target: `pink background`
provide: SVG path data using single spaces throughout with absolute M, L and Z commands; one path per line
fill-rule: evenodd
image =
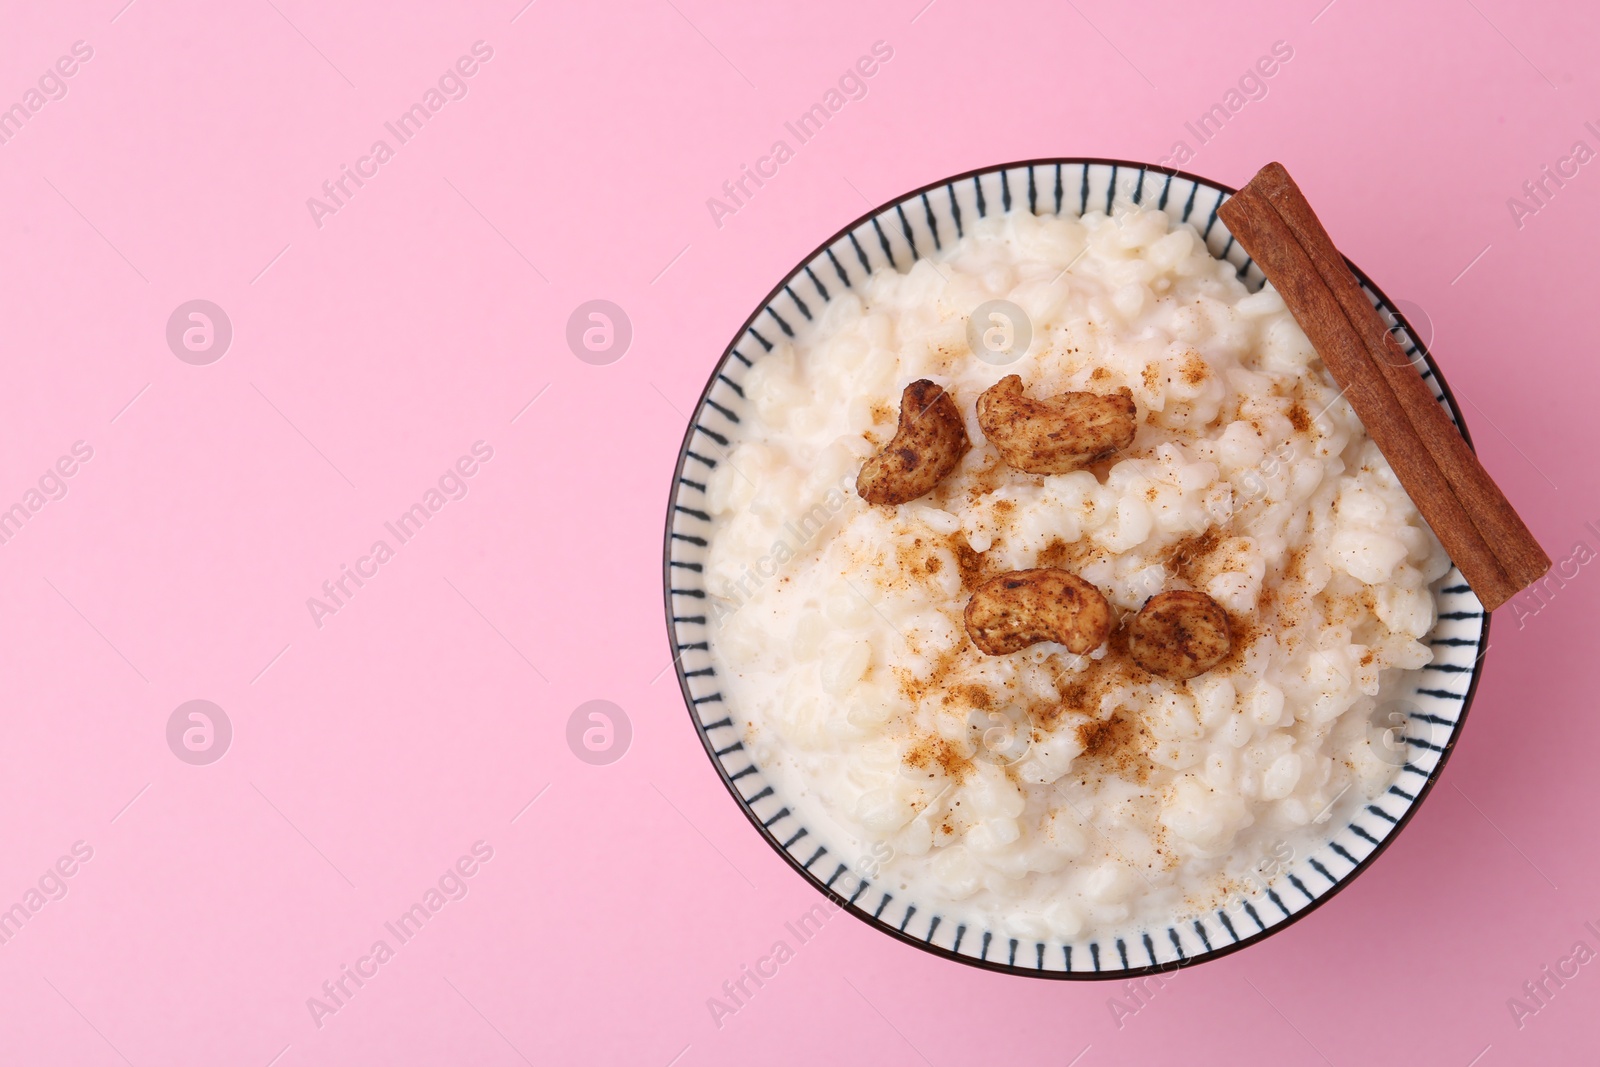
M 748 827 L 703 755 L 669 671 L 659 586 L 662 513 L 685 418 L 721 349 L 760 296 L 818 241 L 875 203 L 973 166 L 1054 154 L 1156 160 L 1279 39 L 1295 56 L 1186 168 L 1237 185 L 1270 158 L 1289 165 L 1343 247 L 1391 296 L 1421 306 L 1485 460 L 1555 557 L 1600 544 L 1593 348 L 1598 173 L 1590 164 L 1518 228 L 1506 199 L 1593 132 L 1600 19 L 1592 5 L 1453 0 L 1222 5 L 822 3 L 764 5 L 658 0 L 606 7 L 543 0 L 411 5 L 102 0 L 8 5 L 0 38 L 0 104 L 17 100 L 79 39 L 94 55 L 0 150 L 0 507 L 19 500 L 80 439 L 95 455 L 0 551 L 5 721 L 0 770 L 0 908 L 19 900 L 80 839 L 94 855 L 0 951 L 0 1062 L 92 1065 L 954 1063 L 1592 1063 L 1600 963 L 1588 965 L 1519 1029 L 1506 1000 L 1569 952 L 1600 912 L 1592 678 L 1600 568 L 1585 566 L 1538 609 L 1501 610 L 1472 720 L 1442 782 L 1396 846 L 1322 911 L 1254 949 L 1180 975 L 1119 1027 L 1107 1002 L 1119 987 L 1006 978 L 937 960 L 838 916 L 720 1029 L 705 1004 L 819 899 Z M 704 203 L 880 39 L 895 50 L 868 88 L 719 229 Z M 319 630 L 305 605 L 479 439 L 494 459 Z M 479 839 L 494 859 L 320 1029 L 305 1005 Z M 305 205 L 479 39 L 494 49 L 467 87 L 319 228 Z M 235 328 L 231 349 L 209 367 L 179 361 L 163 336 L 173 308 L 195 297 L 219 303 Z M 590 699 L 614 700 L 632 720 L 632 747 L 609 767 L 580 763 L 565 743 L 568 714 Z M 621 362 L 592 367 L 567 350 L 568 314 L 596 297 L 625 307 L 635 338 Z M 233 723 L 232 749 L 208 767 L 177 760 L 164 734 L 174 708 L 197 697 L 218 703 Z

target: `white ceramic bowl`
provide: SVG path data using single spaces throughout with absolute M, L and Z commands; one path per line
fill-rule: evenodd
M 1137 162 L 1074 158 L 1025 161 L 971 172 L 923 187 L 870 212 L 824 242 L 768 294 L 739 330 L 712 371 L 685 436 L 673 482 L 663 553 L 667 614 L 678 679 L 694 725 L 716 770 L 755 829 L 813 886 L 867 924 L 932 954 L 1008 973 L 1059 979 L 1122 979 L 1213 959 L 1261 940 L 1311 912 L 1366 868 L 1399 833 L 1436 780 L 1457 738 L 1475 690 L 1488 637 L 1488 617 L 1456 568 L 1435 584 L 1439 619 L 1427 639 L 1435 651 L 1434 662 L 1408 675 L 1406 760 L 1388 792 L 1330 831 L 1320 847 L 1294 859 L 1237 910 L 1172 916 L 1134 936 L 1078 941 L 1025 941 L 944 919 L 937 909 L 873 883 L 842 878 L 847 865 L 809 835 L 804 815 L 771 785 L 742 742 L 710 657 L 706 591 L 702 579 L 711 521 L 704 506 L 705 480 L 736 433 L 745 401 L 740 381 L 780 335 L 801 336 L 817 308 L 882 265 L 907 271 L 915 260 L 961 235 L 964 221 L 999 212 L 1077 214 L 1123 201 L 1159 207 L 1196 226 L 1213 254 L 1235 265 L 1248 288 L 1259 289 L 1266 279 L 1218 219 L 1218 209 L 1234 190 L 1202 178 Z M 1368 297 L 1390 322 L 1408 353 L 1425 362 L 1424 377 L 1457 426 L 1463 426 L 1458 407 L 1424 347 L 1381 292 L 1356 269 Z

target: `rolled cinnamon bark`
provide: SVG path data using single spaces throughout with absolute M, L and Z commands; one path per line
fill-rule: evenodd
M 1520 590 L 1547 572 L 1551 562 L 1449 418 L 1387 327 L 1294 181 L 1280 163 L 1269 163 L 1250 183 L 1285 222 L 1337 300 L 1417 432 L 1486 543 L 1490 545 L 1508 579 Z
M 1508 575 L 1403 406 L 1334 293 L 1291 228 L 1252 182 L 1222 206 L 1218 214 L 1277 289 L 1404 487 L 1487 610 L 1499 605 L 1521 589 Z

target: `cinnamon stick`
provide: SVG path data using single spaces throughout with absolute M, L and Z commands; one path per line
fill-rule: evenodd
M 1411 422 L 1487 544 L 1491 546 L 1508 578 L 1520 590 L 1548 571 L 1551 562 L 1450 419 L 1363 291 L 1343 256 L 1338 251 L 1293 179 L 1281 164 L 1271 163 L 1259 172 L 1249 185 L 1259 191 L 1291 230 L 1344 311 Z
M 1287 222 L 1252 182 L 1222 206 L 1218 215 L 1275 286 L 1423 516 L 1488 610 L 1510 598 L 1521 586 L 1515 584 L 1484 537 L 1390 385 L 1342 305 Z

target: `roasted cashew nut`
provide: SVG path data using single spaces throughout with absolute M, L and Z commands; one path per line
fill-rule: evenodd
M 1033 474 L 1059 474 L 1072 472 L 1131 444 L 1136 432 L 1136 409 L 1130 390 L 1123 388 L 1109 396 L 1085 392 L 1068 392 L 1044 401 L 1026 397 L 1020 376 L 1009 375 L 981 394 L 976 405 L 979 426 L 1009 466 Z
M 1233 646 L 1227 613 L 1209 596 L 1200 592 L 1179 590 L 1159 593 L 1150 598 L 1128 625 L 1128 650 L 1135 662 L 1151 673 L 1173 680 L 1184 680 L 1206 672 L 1226 658 Z
M 1056 641 L 1079 655 L 1097 649 L 1111 633 L 1112 617 L 1109 604 L 1097 588 L 1071 572 L 1055 568 L 1043 568 L 1005 573 L 988 580 L 975 591 L 965 610 L 965 628 L 976 646 L 987 655 L 1006 655 L 1042 641 Z
M 931 491 L 953 470 L 970 447 L 963 418 L 950 395 L 937 384 L 922 378 L 909 384 L 902 394 L 897 433 L 884 449 L 863 464 L 855 486 L 860 497 L 871 504 L 896 505 L 909 502 Z

